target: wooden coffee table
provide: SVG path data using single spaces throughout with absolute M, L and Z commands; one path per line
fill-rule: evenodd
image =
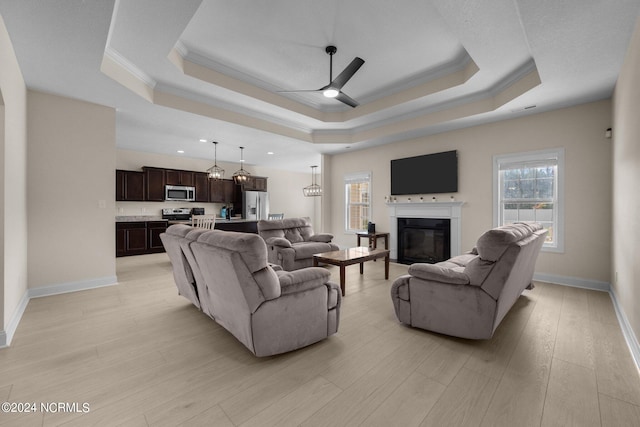
M 349 265 L 360 264 L 360 274 L 363 274 L 363 266 L 364 262 L 380 258 L 384 258 L 385 262 L 385 279 L 388 280 L 389 272 L 389 257 L 390 251 L 386 249 L 373 249 L 366 247 L 356 247 L 342 250 L 313 254 L 314 266 L 318 266 L 320 262 L 327 264 L 340 266 L 340 284 L 342 295 L 345 296 L 345 267 Z

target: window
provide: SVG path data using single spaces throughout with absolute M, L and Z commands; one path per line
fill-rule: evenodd
M 546 251 L 563 252 L 563 187 L 564 149 L 554 149 L 541 151 L 497 156 L 494 157 L 494 222 L 496 226 L 504 225 L 518 221 L 536 221 L 549 231 L 543 247 Z
M 352 232 L 367 231 L 368 222 L 371 220 L 371 173 L 367 172 L 345 175 L 345 204 L 346 208 L 345 219 L 345 231 Z

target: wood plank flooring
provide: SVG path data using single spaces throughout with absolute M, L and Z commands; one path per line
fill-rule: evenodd
M 396 320 L 388 290 L 394 278 L 407 272 L 407 266 L 391 264 L 389 281 L 384 280 L 384 262 L 367 262 L 362 277 L 357 266 L 348 267 L 339 332 L 328 339 L 298 351 L 267 358 L 255 358 L 235 338 L 177 294 L 166 253 L 117 259 L 120 285 L 30 300 L 10 348 L 0 350 L 0 401 L 27 403 L 77 403 L 79 410 L 26 413 L 0 413 L 0 426 L 85 426 L 89 425 L 166 426 L 447 426 L 640 426 L 640 379 L 617 322 L 611 301 L 607 293 L 540 283 L 518 300 L 491 340 L 472 341 L 453 338 L 403 326 Z M 338 267 L 328 267 L 337 283 Z M 90 410 L 81 412 L 85 401 Z

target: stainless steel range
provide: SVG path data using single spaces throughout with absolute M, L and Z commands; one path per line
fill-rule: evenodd
M 179 221 L 186 221 L 191 220 L 191 208 L 162 208 L 162 219 L 168 220 Z

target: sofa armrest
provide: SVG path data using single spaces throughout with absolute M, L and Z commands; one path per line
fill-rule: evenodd
M 470 279 L 465 273 L 457 271 L 454 269 L 443 267 L 434 264 L 420 263 L 415 263 L 408 268 L 408 273 L 413 276 L 421 279 L 433 281 L 458 285 L 465 285 L 470 283 Z
M 288 272 L 289 271 L 277 271 L 276 273 L 279 279 L 281 287 L 281 295 L 304 291 L 310 289 L 320 286 L 324 286 L 329 282 L 330 274 L 326 269 L 318 267 L 310 267 L 301 269 Z
M 284 238 L 280 237 L 270 237 L 265 240 L 266 245 L 270 245 L 289 248 L 292 247 L 290 241 Z
M 326 243 L 330 243 L 332 240 L 334 236 L 332 234 L 326 233 L 321 233 L 319 234 L 315 234 L 309 237 L 309 241 L 319 242 Z

